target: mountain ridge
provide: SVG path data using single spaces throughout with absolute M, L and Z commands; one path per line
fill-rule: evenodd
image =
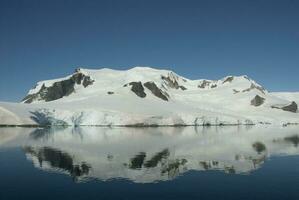
M 80 86 L 82 79 L 86 77 L 91 80 L 88 81 L 94 82 L 93 77 L 92 79 L 93 74 L 100 74 L 100 76 L 106 76 L 113 73 L 120 74 L 127 79 L 118 84 L 126 86 L 133 82 L 139 83 L 138 82 L 148 83 L 146 82 L 153 82 L 156 84 L 160 84 L 164 87 L 179 89 L 183 90 L 187 90 L 186 86 L 183 85 L 188 81 L 189 89 L 198 89 L 196 88 L 205 89 L 211 89 L 221 85 L 225 83 L 231 82 L 235 79 L 241 79 L 248 80 L 251 85 L 244 90 L 258 89 L 264 93 L 266 90 L 262 86 L 258 84 L 253 80 L 249 78 L 245 75 L 237 76 L 231 76 L 233 75 L 226 76 L 218 80 L 201 79 L 191 80 L 179 75 L 174 72 L 170 70 L 162 70 L 149 67 L 134 67 L 128 70 L 117 70 L 106 68 L 101 69 L 97 70 L 93 69 L 77 68 L 73 74 L 67 76 L 62 78 L 43 81 L 39 81 L 36 86 L 36 87 L 31 89 L 28 93 L 29 96 L 35 94 L 44 87 L 50 87 L 55 83 L 59 83 L 65 81 L 69 79 L 76 79 L 72 81 Z M 26 97 L 25 97 L 22 102 L 27 103 L 32 103 L 25 101 Z M 144 73 L 151 73 L 149 78 L 149 75 L 144 75 Z M 83 81 L 84 88 L 93 83 L 84 85 Z M 161 83 L 161 78 L 166 84 Z M 235 90 L 235 93 L 240 91 Z M 127 75 L 131 75 L 131 77 Z M 181 84 L 180 86 L 179 81 Z M 68 94 L 65 95 L 68 96 Z
M 74 125 L 135 126 L 189 125 L 228 125 L 251 124 L 299 124 L 299 117 L 297 105 L 299 98 L 291 93 L 281 94 L 271 93 L 256 82 L 245 75 L 239 76 L 227 76 L 218 80 L 199 79 L 194 81 L 181 76 L 170 70 L 163 70 L 146 67 L 135 67 L 128 70 L 116 70 L 105 68 L 97 70 L 93 69 L 77 68 L 74 73 L 62 78 L 38 82 L 35 88 L 31 89 L 20 104 L 0 103 L 0 118 L 8 124 L 26 124 L 30 123 L 40 125 Z

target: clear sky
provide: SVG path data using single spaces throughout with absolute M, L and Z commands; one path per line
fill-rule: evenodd
M 90 68 L 110 67 L 116 69 L 127 69 L 133 66 L 150 66 L 170 69 L 188 78 L 195 79 L 201 78 L 218 79 L 228 75 L 247 75 L 261 84 L 270 91 L 299 91 L 299 0 L 126 0 L 0 0 L 0 101 L 19 101 L 36 82 L 40 80 L 63 77 L 73 72 L 76 67 L 83 66 Z

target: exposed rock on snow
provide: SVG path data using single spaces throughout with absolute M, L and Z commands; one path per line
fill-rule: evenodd
M 226 78 L 223 82 L 223 84 L 227 82 L 231 83 L 233 81 L 234 77 L 232 76 L 230 76 Z
M 141 82 L 132 82 L 127 85 L 133 86 L 131 87 L 131 91 L 132 91 L 138 96 L 142 98 L 146 97 L 146 93 L 144 91 L 144 87 L 143 87 Z
M 292 103 L 288 105 L 273 105 L 272 108 L 281 109 L 285 111 L 287 111 L 295 113 L 297 112 L 298 108 L 297 104 L 293 101 L 294 102 L 290 102 Z
M 234 94 L 241 92 L 235 89 L 233 89 Z
M 164 80 L 167 86 L 171 88 L 178 89 L 187 90 L 187 88 L 181 85 L 179 85 L 178 80 L 179 82 L 179 77 L 173 73 L 171 72 L 170 72 L 167 77 L 162 75 L 161 77 L 163 81 Z M 184 78 L 183 80 L 185 80 Z
M 148 82 L 144 83 L 144 86 L 148 89 L 157 97 L 165 101 L 169 101 L 168 100 L 169 95 L 165 92 L 164 92 L 160 89 L 158 88 L 154 82 Z
M 258 95 L 257 95 L 254 97 L 255 98 L 251 100 L 251 105 L 255 106 L 259 106 L 263 104 L 265 100 L 265 98 L 261 97 Z
M 246 76 L 228 76 L 218 80 L 209 80 L 205 79 L 191 80 L 178 75 L 172 71 L 155 69 L 148 67 L 135 67 L 128 70 L 114 70 L 105 68 L 97 70 L 85 69 L 79 69 L 73 74 L 64 78 L 39 82 L 35 88 L 31 89 L 22 103 L 10 103 L 0 102 L 0 125 L 19 125 L 70 126 L 91 125 L 116 126 L 166 126 L 193 125 L 197 126 L 220 125 L 263 124 L 299 124 L 299 116 L 296 103 L 289 100 L 299 102 L 299 96 L 295 93 L 270 93 L 257 83 Z M 273 106 L 281 109 L 270 109 Z M 252 105 L 260 107 L 256 110 Z
M 262 93 L 265 94 L 265 89 L 263 87 L 256 85 L 252 83 L 250 87 L 242 91 L 243 92 L 248 92 L 252 90 L 256 89 Z
M 209 86 L 211 83 L 211 81 L 206 80 L 202 80 L 202 82 L 201 80 L 198 86 L 198 87 L 203 89 L 207 87 L 209 87 Z
M 217 81 L 203 80 L 202 79 L 199 83 L 198 88 L 207 89 L 212 89 L 217 87 L 218 85 L 217 86 Z
M 59 99 L 63 97 L 68 96 L 74 92 L 75 90 L 75 85 L 81 85 L 81 83 L 85 89 L 89 85 L 93 84 L 94 80 L 91 79 L 91 77 L 84 74 L 79 71 L 78 71 L 74 74 L 70 77 L 70 78 L 56 82 L 55 82 L 50 86 L 45 86 L 45 83 L 43 83 L 39 91 L 35 93 L 31 94 L 28 94 L 22 101 L 25 103 L 31 103 L 35 101 L 42 100 L 46 101 L 47 102 Z
M 217 84 L 213 84 L 212 83 L 211 88 L 216 88 L 217 86 Z

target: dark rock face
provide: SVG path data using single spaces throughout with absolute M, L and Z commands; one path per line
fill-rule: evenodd
M 87 164 L 83 162 L 84 163 L 78 164 L 74 164 L 74 162 L 72 156 L 67 153 L 59 151 L 59 150 L 48 147 L 44 147 L 36 149 L 32 147 L 29 146 L 24 148 L 24 151 L 32 156 L 33 156 L 37 158 L 41 167 L 42 167 L 44 162 L 47 162 L 51 167 L 61 169 L 68 172 L 72 177 L 76 178 L 85 175 L 89 174 L 90 169 L 91 169 L 90 165 Z
M 264 95 L 265 93 L 265 89 L 262 87 L 256 85 L 252 83 L 250 87 L 250 88 L 245 89 L 241 92 L 248 92 L 254 89 L 256 89 L 263 93 Z
M 175 80 L 171 80 L 169 76 L 167 77 L 166 77 L 162 75 L 161 77 L 163 81 L 164 79 L 165 81 L 169 87 L 177 89 L 179 88 L 179 85 L 177 81 Z
M 206 80 L 202 80 L 198 86 L 198 88 L 202 88 L 203 89 L 207 87 L 211 86 L 211 88 L 216 88 L 217 86 L 218 85 L 214 83 L 214 82 Z
M 255 106 L 259 106 L 263 104 L 265 100 L 265 98 L 261 97 L 258 95 L 256 95 L 251 101 L 251 105 Z
M 227 82 L 229 82 L 229 83 L 233 81 L 234 77 L 232 76 L 228 77 L 223 81 L 223 84 Z
M 167 77 L 162 75 L 161 78 L 163 80 L 164 80 L 167 86 L 174 89 L 178 89 L 187 90 L 187 88 L 183 86 L 179 85 L 179 84 L 176 77 L 171 73 L 168 77 L 167 75 Z M 186 80 L 182 80 L 185 82 L 186 82 Z
M 44 86 L 43 84 L 41 88 L 38 93 L 27 95 L 22 101 L 25 103 L 32 103 L 34 100 L 39 99 L 43 100 L 47 102 L 59 99 L 65 96 L 67 96 L 73 93 L 75 84 L 79 84 L 78 85 L 82 84 L 85 88 L 88 86 L 93 84 L 94 80 L 92 80 L 90 76 L 87 76 L 82 73 L 79 72 L 74 74 L 71 78 L 57 82 L 55 82 L 52 86 L 48 87 Z
M 216 88 L 217 86 L 218 85 L 214 84 L 210 87 L 212 88 Z
M 131 91 L 132 91 L 138 96 L 142 98 L 146 97 L 146 93 L 144 91 L 144 87 L 143 87 L 141 82 L 131 82 L 128 84 L 124 85 L 124 87 L 127 87 L 127 85 L 133 86 L 131 87 Z
M 198 88 L 204 88 L 210 85 L 211 82 L 206 80 L 203 80 L 198 86 Z
M 91 79 L 90 76 L 87 76 L 82 73 L 76 73 L 72 76 L 71 80 L 75 81 L 75 83 L 79 85 L 79 84 L 83 83 L 82 84 L 85 88 L 90 85 L 93 84 L 94 80 Z
M 296 103 L 297 102 L 292 101 L 294 102 L 291 102 L 291 104 L 283 106 L 270 106 L 273 108 L 281 109 L 285 111 L 296 113 L 298 109 L 298 107 Z
M 293 113 L 297 112 L 298 108 L 297 104 L 293 101 L 291 104 L 283 107 L 282 106 L 282 110 L 291 112 L 295 112 Z
M 233 89 L 234 94 L 241 92 L 235 89 Z
M 169 95 L 161 90 L 161 89 L 158 88 L 154 82 L 147 82 L 143 84 L 145 85 L 144 86 L 148 89 L 156 96 L 159 98 L 160 98 L 165 101 L 169 101 L 168 100 Z
M 183 86 L 179 86 L 180 89 L 183 90 L 187 90 L 187 88 Z

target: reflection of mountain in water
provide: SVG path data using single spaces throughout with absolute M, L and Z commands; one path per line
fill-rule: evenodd
M 184 166 L 187 162 L 187 160 L 185 159 L 174 159 L 176 160 L 169 159 L 170 153 L 168 149 L 165 149 L 160 152 L 159 152 L 154 155 L 148 160 L 146 162 L 146 153 L 142 152 L 138 154 L 131 159 L 130 158 L 130 163 L 129 165 L 130 169 L 143 169 L 141 168 L 148 169 L 155 168 L 159 165 L 161 169 L 161 176 L 168 176 L 169 178 L 173 178 L 179 175 L 180 171 L 180 168 Z
M 23 148 L 27 155 L 31 156 L 32 160 L 37 161 L 38 161 L 38 166 L 41 168 L 48 168 L 52 170 L 54 169 L 61 170 L 68 173 L 69 174 L 76 180 L 77 178 L 88 174 L 91 167 L 87 164 L 84 162 L 76 164 L 74 162 L 73 158 L 67 153 L 48 147 L 36 148 L 27 146 Z
M 232 174 L 247 174 L 259 168 L 272 155 L 299 155 L 298 140 L 298 133 L 296 128 L 258 127 L 251 128 L 237 127 L 224 127 L 196 128 L 192 127 L 180 128 L 89 128 L 84 129 L 80 128 L 73 129 L 69 128 L 58 130 L 51 130 L 37 129 L 30 133 L 24 149 L 28 158 L 32 159 L 35 166 L 47 170 L 63 171 L 78 180 L 84 178 L 96 178 L 100 180 L 107 180 L 117 178 L 122 178 L 141 183 L 170 180 L 190 170 L 202 171 L 211 170 L 218 170 Z
M 274 142 L 287 143 L 293 144 L 295 147 L 298 147 L 299 141 L 299 135 L 289 135 L 291 136 L 287 136 L 281 139 L 282 138 L 274 140 Z

